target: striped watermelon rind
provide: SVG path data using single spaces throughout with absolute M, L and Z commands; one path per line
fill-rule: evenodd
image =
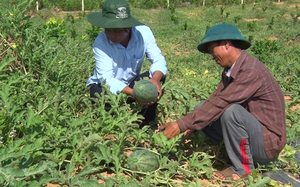
M 133 88 L 133 93 L 137 100 L 142 102 L 145 103 L 156 102 L 157 100 L 158 92 L 156 87 L 151 81 L 147 80 L 141 80 L 136 82 Z
M 144 172 L 150 172 L 158 169 L 159 168 L 159 164 L 158 155 L 150 151 L 146 150 L 137 150 L 135 151 L 129 155 L 128 160 L 127 162 L 130 170 Z

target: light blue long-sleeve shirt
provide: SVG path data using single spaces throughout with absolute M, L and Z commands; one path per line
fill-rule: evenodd
M 131 32 L 131 38 L 126 48 L 120 44 L 115 44 L 109 40 L 104 31 L 99 34 L 96 39 L 93 45 L 93 50 L 96 63 L 93 76 L 89 78 L 86 84 L 87 86 L 94 83 L 101 84 L 105 80 L 112 93 L 116 94 L 121 91 L 133 81 L 136 76 L 140 74 L 145 55 L 151 63 L 150 70 L 150 77 L 152 77 L 155 71 L 161 71 L 165 76 L 167 72 L 167 68 L 166 61 L 159 48 L 156 43 L 155 38 L 151 30 L 148 26 L 143 25 L 141 26 L 132 27 Z

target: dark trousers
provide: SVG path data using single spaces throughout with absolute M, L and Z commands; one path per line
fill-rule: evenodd
M 157 103 L 155 103 L 152 105 L 144 108 L 138 113 L 140 114 L 145 118 L 143 123 L 146 123 L 154 120 L 156 116 Z M 90 86 L 90 95 L 92 98 L 96 98 L 95 94 L 98 93 L 99 95 L 101 94 L 103 90 L 100 84 L 93 84 L 91 85 Z M 139 75 L 133 80 L 129 86 L 131 88 L 133 88 L 134 87 L 135 81 L 138 81 L 145 78 L 149 78 L 149 71 L 148 71 Z M 131 97 L 129 97 L 126 102 L 128 104 L 135 102 L 135 100 Z M 165 76 L 161 81 L 162 84 L 164 84 L 165 80 Z

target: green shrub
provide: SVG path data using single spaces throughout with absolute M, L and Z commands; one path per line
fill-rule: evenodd
M 277 52 L 280 48 L 276 40 L 272 40 L 264 39 L 265 40 L 255 41 L 253 44 L 251 48 L 251 50 L 257 58 L 259 58 L 262 62 L 267 63 L 268 63 L 272 62 L 271 57 L 272 57 L 274 52 Z

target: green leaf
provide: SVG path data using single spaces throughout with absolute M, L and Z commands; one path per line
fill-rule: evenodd
M 9 181 L 9 178 L 24 177 L 25 175 L 23 170 L 16 168 L 9 167 L 5 168 L 0 168 L 0 173 L 5 174 L 5 175 Z
M 100 136 L 97 134 L 92 134 L 90 135 L 86 138 L 85 139 L 83 142 L 78 142 L 77 147 L 77 149 L 79 149 L 83 146 L 87 147 L 87 145 L 89 145 L 95 141 L 99 141 L 100 140 Z
M 96 172 L 98 172 L 103 168 L 99 167 L 90 167 L 88 166 L 86 167 L 77 174 L 74 178 L 78 178 L 77 179 L 84 176 L 95 173 Z
M 66 167 L 66 176 L 67 180 L 70 180 L 72 176 L 72 172 L 74 171 L 75 165 L 71 163 L 72 164 L 68 164 Z
M 24 173 L 26 177 L 38 174 L 40 174 L 44 173 L 44 172 L 47 168 L 47 163 L 45 161 L 41 161 L 36 168 L 30 171 L 27 170 L 29 169 L 23 169 Z
M 45 156 L 52 161 L 56 163 L 59 163 L 60 161 L 61 160 L 57 158 L 52 154 L 48 153 L 44 153 L 44 157 Z
M 85 178 L 77 178 L 72 180 L 71 186 L 79 186 L 86 187 L 84 186 L 93 187 L 99 187 L 99 185 L 100 185 L 98 181 L 95 177 L 91 177 L 91 179 L 90 180 Z
M 21 169 L 26 168 L 28 168 L 33 162 L 33 157 L 31 155 L 27 155 L 21 159 L 19 166 Z
M 0 64 L 0 72 L 6 69 L 3 68 L 7 66 L 17 58 L 14 57 L 8 57 L 11 55 L 12 51 L 10 48 L 7 52 L 7 54 L 5 58 L 3 58 Z

